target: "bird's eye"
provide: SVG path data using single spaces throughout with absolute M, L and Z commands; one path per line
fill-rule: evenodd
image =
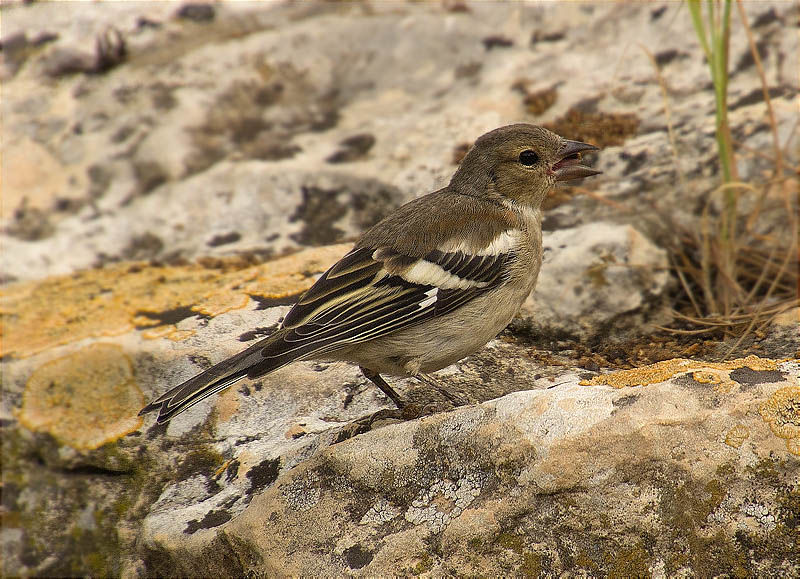
M 519 158 L 520 163 L 525 166 L 531 166 L 539 161 L 539 156 L 534 151 L 530 150 L 525 150 L 520 153 Z

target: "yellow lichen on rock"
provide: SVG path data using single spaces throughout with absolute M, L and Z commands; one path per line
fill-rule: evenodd
M 176 266 L 157 266 L 142 262 L 114 264 L 107 267 L 38 281 L 11 285 L 0 292 L 0 315 L 2 319 L 3 356 L 27 357 L 50 348 L 87 338 L 120 335 L 139 327 L 159 327 L 165 325 L 155 314 L 185 307 L 212 317 L 228 311 L 247 306 L 249 294 L 275 300 L 302 293 L 313 283 L 315 275 L 322 272 L 349 249 L 349 245 L 343 244 L 306 250 L 262 264 L 231 270 L 205 267 L 199 264 Z M 180 336 L 172 330 L 165 331 L 160 337 Z
M 617 388 L 646 385 L 665 381 L 676 374 L 687 371 L 686 364 L 688 360 L 679 358 L 658 362 L 648 366 L 598 375 L 589 380 L 582 380 L 580 385 L 607 385 Z
M 705 368 L 705 369 L 696 371 L 692 373 L 692 377 L 696 382 L 701 383 L 714 384 L 715 391 L 725 394 L 731 392 L 737 383 L 730 378 L 730 370 L 722 370 Z
M 693 372 L 692 376 L 695 381 L 701 383 L 716 384 L 720 384 L 723 378 L 719 372 L 712 371 L 708 370 L 702 370 Z
M 21 424 L 33 431 L 48 432 L 61 442 L 76 449 L 87 450 L 97 448 L 139 428 L 143 421 L 137 414 L 144 403 L 144 397 L 136 382 L 130 360 L 118 346 L 107 344 L 95 344 L 42 365 L 29 378 L 23 396 L 23 403 L 18 415 Z
M 192 307 L 193 311 L 212 317 L 234 310 L 245 308 L 249 301 L 249 296 L 244 293 L 239 293 L 226 287 L 224 290 L 211 293 L 204 296 L 202 303 Z
M 148 340 L 152 340 L 156 339 L 167 338 L 173 333 L 177 331 L 176 326 L 169 324 L 171 325 L 162 325 L 151 328 L 146 330 L 142 332 L 142 338 Z
M 162 325 L 148 329 L 142 332 L 142 338 L 147 340 L 160 339 L 165 338 L 177 342 L 187 339 L 197 332 L 194 330 L 179 330 L 175 325 L 169 324 L 171 325 Z
M 172 341 L 177 342 L 185 340 L 192 336 L 196 334 L 196 330 L 180 330 L 176 329 L 167 335 L 166 338 Z
M 729 430 L 725 439 L 725 444 L 735 448 L 740 448 L 744 442 L 750 435 L 749 429 L 744 424 L 738 424 Z
M 618 388 L 647 385 L 666 381 L 676 375 L 691 372 L 697 381 L 703 383 L 712 383 L 717 385 L 716 389 L 721 392 L 729 392 L 736 383 L 730 379 L 730 372 L 740 368 L 747 367 L 755 371 L 777 370 L 778 362 L 770 359 L 760 358 L 754 354 L 746 357 L 719 363 L 678 358 L 659 362 L 643 367 L 609 373 L 596 376 L 589 380 L 584 380 L 579 383 L 584 386 L 597 385 L 607 385 Z
M 785 440 L 787 448 L 793 454 L 800 455 L 800 387 L 790 386 L 778 390 L 765 402 L 760 406 L 759 411 L 763 420 L 768 423 L 770 428 L 774 435 Z

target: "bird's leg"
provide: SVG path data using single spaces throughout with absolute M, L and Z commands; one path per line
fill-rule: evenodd
M 414 376 L 418 379 L 433 387 L 438 391 L 449 401 L 455 406 L 462 406 L 467 404 L 467 400 L 463 399 L 462 397 L 452 393 L 434 377 L 428 374 L 421 374 L 421 373 Z
M 399 409 L 403 409 L 405 405 L 401 398 L 387 382 L 377 373 L 363 367 L 359 367 L 364 376 L 369 380 L 391 399 Z

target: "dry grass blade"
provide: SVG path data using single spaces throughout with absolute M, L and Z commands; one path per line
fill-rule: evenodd
M 764 282 L 770 270 L 770 265 L 778 250 L 777 246 L 771 249 L 770 255 L 765 264 L 762 265 L 761 271 L 750 291 L 747 295 L 744 301 L 748 303 L 752 302 L 761 286 Z
M 670 261 L 674 271 L 675 271 L 678 276 L 685 293 L 689 299 L 694 309 L 697 316 L 702 316 L 701 309 L 694 296 L 694 294 L 682 270 L 675 262 L 673 256 L 670 256 Z
M 640 44 L 640 48 L 643 50 L 650 60 L 652 65 L 655 69 L 664 105 L 664 111 L 666 120 L 669 142 L 676 173 L 679 179 L 680 185 L 683 191 L 687 190 L 685 179 L 680 167 L 678 152 L 672 119 L 671 110 L 666 83 L 656 58 L 648 48 Z
M 657 325 L 652 325 L 656 329 L 661 330 L 669 333 L 683 335 L 698 335 L 711 333 L 717 331 L 718 329 L 714 327 L 710 327 L 697 329 L 693 330 L 687 330 L 668 327 Z
M 700 251 L 700 274 L 699 282 L 705 298 L 707 311 L 711 314 L 718 313 L 718 306 L 711 278 L 713 267 L 712 261 L 711 240 L 712 236 L 711 231 L 710 219 L 708 213 L 708 204 L 705 205 L 700 221 L 700 243 L 698 244 Z
M 696 325 L 707 326 L 714 326 L 722 328 L 730 326 L 732 321 L 732 318 L 728 316 L 724 317 L 708 317 L 710 316 L 697 317 L 689 316 L 676 311 L 674 313 L 675 317 L 692 323 Z
M 750 227 L 741 227 L 740 244 L 736 253 L 736 279 L 728 278 L 718 266 L 721 250 L 714 235 L 714 219 L 707 205 L 700 219 L 700 231 L 696 234 L 672 222 L 678 232 L 669 248 L 672 268 L 679 280 L 684 305 L 673 312 L 675 318 L 690 328 L 665 328 L 671 333 L 689 336 L 701 335 L 737 338 L 725 357 L 734 353 L 753 332 L 760 332 L 776 316 L 800 303 L 797 298 L 797 273 L 794 265 L 797 261 L 798 249 L 798 220 L 794 211 L 781 212 L 782 219 L 786 219 L 786 227 L 781 226 L 780 231 L 791 230 L 791 235 L 785 238 L 773 233 L 758 233 Z M 726 284 L 725 290 L 732 301 L 723 308 L 716 299 L 720 288 Z M 762 192 L 756 187 L 747 184 L 745 193 L 758 197 Z M 792 207 L 791 199 L 772 200 L 773 205 L 777 202 Z M 698 289 L 703 297 L 703 302 L 696 297 Z
M 797 182 L 798 168 L 784 157 L 763 64 L 741 0 L 736 0 L 737 9 L 759 77 L 772 137 L 772 151 L 768 154 L 737 142 L 735 147 L 753 159 L 769 159 L 772 163 L 768 177 L 761 182 L 742 183 L 737 180 L 732 146 L 734 142 L 725 138 L 730 136 L 726 107 L 727 51 L 729 28 L 726 21 L 730 2 L 708 3 L 708 20 L 703 13 L 700 0 L 689 0 L 690 13 L 702 48 L 710 63 L 717 106 L 716 114 L 718 147 L 722 184 L 709 193 L 700 215 L 692 223 L 680 224 L 670 215 L 664 217 L 670 240 L 668 247 L 672 268 L 680 282 L 680 291 L 674 312 L 675 320 L 682 327 L 662 328 L 671 333 L 689 336 L 707 336 L 714 339 L 735 338 L 725 357 L 732 355 L 755 332 L 758 336 L 780 314 L 798 305 L 798 247 Z M 671 129 L 669 104 L 664 88 L 667 84 L 656 66 L 664 97 L 670 143 L 677 168 L 677 149 Z M 789 144 L 799 125 L 796 120 L 790 132 Z

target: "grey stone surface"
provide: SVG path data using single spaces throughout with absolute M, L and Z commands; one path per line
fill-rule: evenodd
M 226 2 L 2 3 L 2 214 L 0 220 L 2 303 L 3 574 L 30 576 L 293 575 L 798 576 L 796 541 L 798 470 L 797 364 L 781 359 L 796 353 L 797 309 L 766 329 L 764 357 L 728 363 L 674 360 L 683 345 L 646 354 L 658 364 L 599 383 L 608 344 L 620 350 L 644 346 L 653 324 L 664 323 L 674 281 L 666 272 L 662 237 L 672 222 L 691 224 L 717 183 L 713 101 L 707 69 L 683 4 L 445 2 Z M 397 205 L 446 184 L 466 146 L 484 131 L 516 121 L 547 124 L 566 137 L 601 144 L 593 163 L 605 173 L 576 187 L 559 187 L 549 200 L 544 224 L 547 252 L 538 287 L 511 328 L 478 353 L 436 374 L 436 380 L 467 403 L 456 409 L 432 386 L 411 379 L 392 382 L 424 416 L 404 422 L 376 389 L 347 364 L 299 363 L 198 405 L 163 428 L 135 416 L 143 402 L 269 333 L 296 296 L 347 249 L 354 237 Z M 797 7 L 789 2 L 745 3 L 760 48 L 787 159 L 796 165 Z M 743 179 L 763 174 L 771 141 L 757 74 L 739 29 L 731 38 L 730 120 L 743 151 L 738 166 Z M 660 66 L 667 102 L 648 51 Z M 665 104 L 676 140 L 669 142 Z
M 207 472 L 166 487 L 145 518 L 141 537 L 147 565 L 158 573 L 242 575 L 342 575 L 431 574 L 530 575 L 555 574 L 568 567 L 575 573 L 637 575 L 690 573 L 796 574 L 800 569 L 791 528 L 796 511 L 791 498 L 797 491 L 797 457 L 786 454 L 785 441 L 771 433 L 765 412 L 755 412 L 757 401 L 785 390 L 797 397 L 797 364 L 781 365 L 778 371 L 723 371 L 739 380 L 727 395 L 715 386 L 692 379 L 704 370 L 701 362 L 667 380 L 637 388 L 586 387 L 574 375 L 553 388 L 514 393 L 483 404 L 375 430 L 369 434 L 309 453 L 299 465 L 292 455 L 266 459 L 252 466 L 238 465 L 233 480 L 246 482 L 242 491 L 233 483 L 210 494 Z M 263 492 L 250 493 L 264 482 Z
M 140 239 L 158 206 L 156 258 L 224 255 L 250 249 L 269 254 L 307 245 L 307 240 L 285 238 L 303 187 L 317 179 L 323 162 L 340 152 L 341 143 L 356 135 L 375 140 L 368 152 L 350 162 L 325 167 L 340 174 L 340 185 L 359 191 L 363 180 L 378 181 L 404 201 L 444 185 L 452 170 L 453 148 L 500 124 L 522 120 L 551 123 L 574 138 L 583 132 L 603 145 L 596 164 L 605 174 L 590 184 L 599 195 L 624 204 L 637 215 L 662 205 L 677 216 L 695 213 L 696 192 L 708 189 L 714 172 L 713 99 L 692 31 L 674 6 L 655 17 L 658 7 L 615 5 L 470 5 L 468 11 L 449 10 L 445 5 L 390 3 L 324 5 L 279 3 L 267 7 L 244 3 L 218 4 L 213 21 L 200 23 L 176 17 L 178 5 L 129 3 L 119 5 L 46 7 L 13 4 L 4 9 L 3 39 L 21 35 L 34 39 L 56 31 L 59 38 L 34 48 L 20 66 L 6 64 L 4 100 L 4 273 L 14 280 L 76 270 L 120 256 Z M 753 20 L 773 9 L 777 17 L 755 29 L 766 50 L 768 80 L 775 89 L 774 106 L 782 128 L 794 114 L 796 36 L 774 33 L 793 16 L 787 6 L 750 7 Z M 770 146 L 752 63 L 748 65 L 743 35 L 733 35 L 731 53 L 739 65 L 731 80 L 731 120 L 748 147 L 758 150 Z M 126 44 L 126 57 L 101 75 L 88 71 L 46 79 L 46 68 L 53 55 L 70 51 L 95 59 L 98 40 L 119 34 Z M 548 231 L 585 223 L 589 216 L 621 220 L 620 209 L 579 198 L 552 210 L 545 224 Z M 259 217 L 263 236 L 208 248 L 219 227 L 207 223 L 209 214 L 232 223 L 220 234 L 255 235 L 250 220 Z M 661 63 L 676 138 L 678 167 L 666 131 L 664 103 L 653 65 L 642 46 Z M 530 93 L 556 87 L 551 107 L 530 112 L 515 85 Z M 745 178 L 765 167 L 763 158 L 742 156 L 740 171 Z M 360 223 L 337 229 L 338 240 L 358 234 Z M 225 203 L 226 195 L 246 195 L 255 203 Z
M 670 281 L 666 252 L 652 243 L 632 226 L 607 223 L 593 223 L 571 228 L 558 230 L 545 237 L 543 272 L 523 311 L 523 316 L 531 320 L 534 331 L 590 340 L 603 336 L 620 340 L 632 333 L 641 333 L 648 323 L 666 324 L 670 319 L 664 304 Z

